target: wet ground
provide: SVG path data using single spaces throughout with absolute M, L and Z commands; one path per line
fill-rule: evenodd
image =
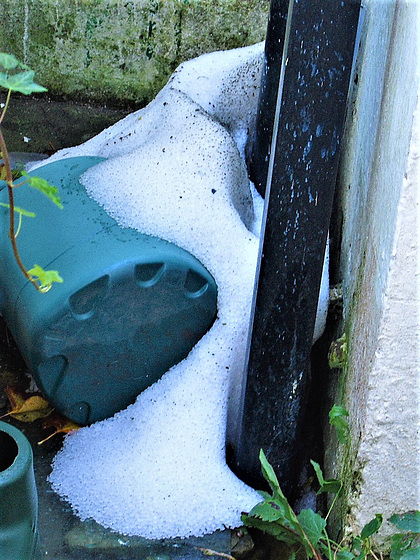
M 50 154 L 62 148 L 81 144 L 116 122 L 138 107 L 127 108 L 121 108 L 81 104 L 71 101 L 60 101 L 49 99 L 44 96 L 34 99 L 23 96 L 14 96 L 11 100 L 6 116 L 2 124 L 2 128 L 9 151 L 16 152 L 33 152 Z

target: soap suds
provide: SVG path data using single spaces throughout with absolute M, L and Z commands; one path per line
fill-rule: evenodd
M 55 491 L 68 500 L 81 519 L 92 518 L 106 527 L 125 534 L 156 538 L 199 536 L 216 530 L 240 525 L 240 511 L 249 511 L 260 499 L 260 495 L 239 480 L 225 464 L 226 419 L 229 402 L 235 402 L 243 371 L 259 240 L 256 235 L 262 202 L 250 188 L 244 163 L 233 135 L 243 144 L 247 129 L 255 115 L 263 48 L 261 44 L 249 48 L 203 56 L 181 66 L 167 85 L 149 106 L 129 116 L 81 146 L 60 152 L 49 160 L 81 155 L 98 155 L 110 158 L 89 170 L 81 178 L 88 191 L 119 223 L 174 242 L 196 256 L 213 275 L 218 286 L 218 317 L 210 330 L 192 350 L 186 359 L 172 368 L 156 383 L 139 395 L 135 403 L 111 418 L 82 429 L 65 439 L 63 447 L 54 460 L 50 481 Z M 194 91 L 194 84 L 205 83 L 205 87 Z

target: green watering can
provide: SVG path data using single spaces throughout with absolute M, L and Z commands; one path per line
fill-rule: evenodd
M 25 436 L 16 428 L 4 422 L 0 422 L 0 560 L 34 560 L 40 558 L 40 551 L 38 547 L 38 501 L 33 468 L 33 456 L 31 447 Z
M 109 417 L 134 401 L 136 396 L 161 377 L 165 371 L 183 359 L 214 322 L 216 314 L 217 287 L 213 278 L 202 264 L 189 253 L 174 244 L 129 228 L 121 228 L 86 192 L 78 179 L 87 169 L 104 160 L 98 157 L 75 157 L 47 164 L 32 173 L 58 187 L 63 209 L 61 210 L 37 190 L 25 185 L 15 189 L 15 205 L 36 213 L 35 219 L 25 219 L 17 240 L 23 263 L 30 269 L 35 264 L 58 271 L 64 282 L 53 286 L 48 293 L 40 293 L 24 278 L 13 256 L 8 236 L 8 209 L 0 207 L 0 309 L 38 386 L 54 407 L 67 417 L 81 424 L 88 424 Z M 9 203 L 5 187 L 0 194 L 0 202 Z

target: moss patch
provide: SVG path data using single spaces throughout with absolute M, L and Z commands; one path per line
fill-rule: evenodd
M 115 0 L 86 0 L 77 2 L 65 0 L 26 0 L 23 8 L 21 0 L 0 0 L 0 12 L 2 16 L 2 33 L 0 37 L 0 51 L 11 52 L 35 70 L 39 82 L 46 86 L 52 95 L 80 100 L 143 105 L 150 101 L 166 82 L 177 65 L 185 60 L 206 52 L 244 46 L 260 41 L 265 37 L 269 5 L 267 0 L 134 0 L 122 2 Z

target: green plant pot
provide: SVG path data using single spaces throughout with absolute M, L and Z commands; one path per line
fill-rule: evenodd
M 36 189 L 25 186 L 15 189 L 15 205 L 37 213 L 35 219 L 25 221 L 17 239 L 22 260 L 31 268 L 35 263 L 46 269 L 58 270 L 65 282 L 56 285 L 47 293 L 38 293 L 18 268 L 8 240 L 8 209 L 0 206 L 0 309 L 38 386 L 56 410 L 80 424 L 87 424 L 107 418 L 132 403 L 139 394 L 156 381 L 171 367 L 186 357 L 192 348 L 211 326 L 217 313 L 217 288 L 213 277 L 194 256 L 174 244 L 129 228 L 122 228 L 86 192 L 79 179 L 87 169 L 102 162 L 103 158 L 86 156 L 66 159 L 47 164 L 35 170 L 34 174 L 57 186 L 63 206 L 62 211 Z M 7 191 L 0 192 L 0 202 L 8 204 Z
M 37 531 L 38 501 L 33 468 L 33 455 L 31 447 L 25 436 L 16 428 L 4 422 L 0 422 L 0 560 L 33 560 L 37 553 L 37 547 L 38 535 Z

